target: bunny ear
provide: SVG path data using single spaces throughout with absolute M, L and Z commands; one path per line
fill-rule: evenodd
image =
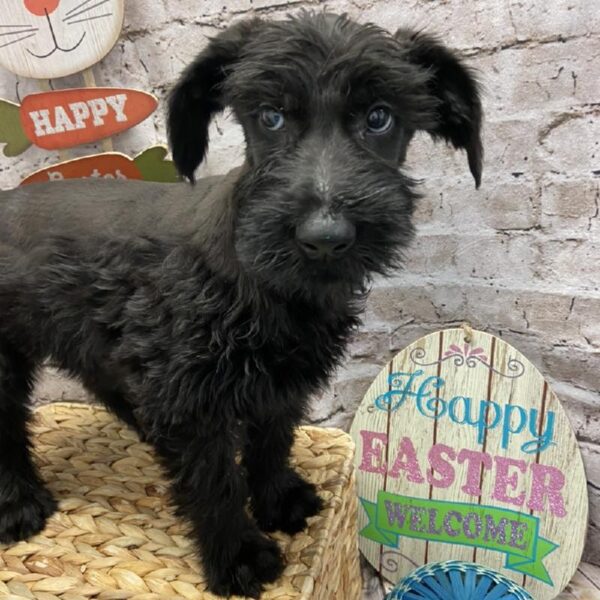
M 184 72 L 171 93 L 168 104 L 168 126 L 169 140 L 174 162 L 179 172 L 193 182 L 195 170 L 204 158 L 208 145 L 208 127 L 213 116 L 225 108 L 222 93 L 222 86 L 232 65 L 238 60 L 243 49 L 250 36 L 262 23 L 258 18 L 234 25 L 211 40 L 207 46 Z
M 473 73 L 453 52 L 431 36 L 408 29 L 399 29 L 394 36 L 407 50 L 408 59 L 413 63 L 427 70 L 430 75 L 428 86 L 431 94 L 438 100 L 436 124 L 426 130 L 435 138 L 443 138 L 455 147 L 466 151 L 470 170 L 478 188 L 481 182 L 483 155 L 481 136 L 482 108 L 480 97 L 480 87 Z

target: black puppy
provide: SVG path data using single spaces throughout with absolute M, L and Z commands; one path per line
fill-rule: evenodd
M 213 592 L 258 597 L 264 583 L 274 581 L 283 569 L 279 549 L 261 530 L 300 531 L 321 506 L 316 491 L 288 466 L 293 430 L 305 414 L 308 397 L 327 381 L 356 325 L 370 276 L 393 269 L 412 234 L 413 182 L 398 170 L 413 132 L 421 128 L 466 150 L 477 185 L 481 174 L 480 109 L 476 83 L 464 66 L 447 50 L 428 37 L 400 30 L 394 37 L 371 25 L 359 25 L 342 16 L 304 14 L 282 22 L 247 21 L 220 34 L 185 72 L 170 98 L 169 127 L 174 158 L 182 173 L 191 179 L 206 150 L 208 124 L 213 115 L 229 104 L 245 130 L 248 162 L 221 187 L 213 187 L 201 202 L 188 191 L 178 199 L 179 186 L 102 185 L 115 200 L 120 189 L 123 209 L 113 201 L 107 215 L 89 207 L 95 225 L 115 221 L 108 234 L 86 239 L 94 226 L 59 217 L 30 231 L 23 222 L 34 213 L 21 211 L 9 197 L 0 239 L 0 541 L 14 541 L 38 532 L 56 505 L 37 474 L 28 451 L 27 403 L 39 364 L 47 357 L 83 382 L 99 399 L 152 443 L 172 480 L 172 494 L 179 513 L 189 521 Z M 45 188 L 51 192 L 85 189 L 80 185 Z M 166 210 L 172 200 L 177 219 Z M 253 520 L 244 509 L 249 497 Z

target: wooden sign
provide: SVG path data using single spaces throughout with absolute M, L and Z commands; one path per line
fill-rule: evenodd
M 0 144 L 5 144 L 3 154 L 8 157 L 18 156 L 27 150 L 32 144 L 31 140 L 25 134 L 20 118 L 20 105 L 8 101 L 0 99 Z
M 577 442 L 562 406 L 537 369 L 518 351 L 499 338 L 476 330 L 466 336 L 464 329 L 451 329 L 425 336 L 398 354 L 382 371 L 365 395 L 351 430 L 357 446 L 356 460 L 359 494 L 362 500 L 360 546 L 365 557 L 392 583 L 400 582 L 422 565 L 443 563 L 449 559 L 487 566 L 521 586 L 536 600 L 553 600 L 572 578 L 581 558 L 587 526 L 588 505 L 586 479 Z
M 0 0 L 0 66 L 20 76 L 42 79 L 50 79 L 78 73 L 98 62 L 108 53 L 117 41 L 123 24 L 124 0 Z
M 48 167 L 35 172 L 22 181 L 20 185 L 70 179 L 92 178 L 145 180 L 166 183 L 173 183 L 181 180 L 172 161 L 165 160 L 167 149 L 161 145 L 146 150 L 133 159 L 123 154 L 115 152 L 95 155 L 71 160 Z
M 157 99 L 151 95 L 137 90 L 114 88 L 82 88 L 38 93 L 27 96 L 21 106 L 0 99 L 0 143 L 7 143 L 4 150 L 5 155 L 12 156 L 24 151 L 32 144 L 44 149 L 53 150 L 67 148 L 98 141 L 129 129 L 141 122 L 154 112 L 158 105 Z

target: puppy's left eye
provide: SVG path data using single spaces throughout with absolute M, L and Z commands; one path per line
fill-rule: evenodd
M 285 119 L 282 112 L 271 107 L 265 107 L 261 109 L 259 114 L 259 118 L 262 125 L 267 129 L 271 131 L 276 131 L 282 129 L 285 123 Z
M 366 118 L 367 129 L 369 133 L 378 134 L 383 134 L 390 130 L 394 121 L 393 115 L 387 107 L 379 106 L 370 110 Z

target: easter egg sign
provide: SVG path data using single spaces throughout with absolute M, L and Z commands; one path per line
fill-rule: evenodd
M 538 600 L 552 600 L 567 586 L 581 559 L 587 526 L 588 508 L 586 478 L 577 441 L 562 406 L 538 370 L 520 352 L 499 338 L 483 332 L 459 328 L 436 332 L 417 341 L 398 354 L 373 382 L 359 408 L 351 430 L 357 446 L 355 461 L 361 506 L 359 517 L 361 552 L 391 583 L 401 583 L 423 565 L 446 564 L 450 560 L 491 569 Z

